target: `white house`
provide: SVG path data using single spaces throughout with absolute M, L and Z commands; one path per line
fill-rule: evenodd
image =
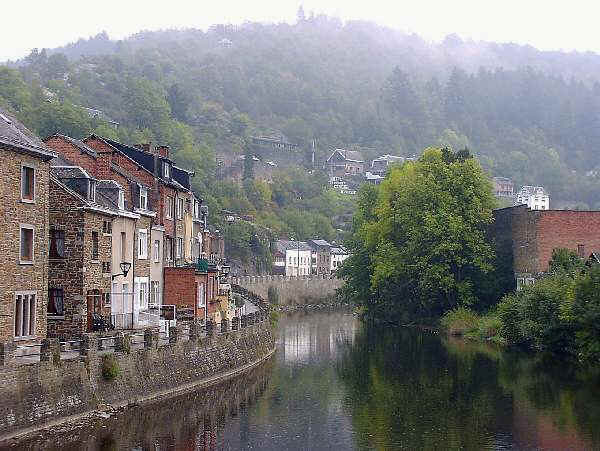
M 525 185 L 527 186 L 523 186 L 516 196 L 516 205 L 525 204 L 531 209 L 534 210 L 548 210 L 550 205 L 549 204 L 549 197 L 542 186 L 531 186 Z
M 312 248 L 305 242 L 299 241 L 287 241 L 286 250 L 286 265 L 285 274 L 286 276 L 309 275 L 311 272 L 311 266 Z
M 341 265 L 343 261 L 349 257 L 348 252 L 344 248 L 340 247 L 332 247 L 330 251 L 331 253 L 331 273 L 335 272 Z

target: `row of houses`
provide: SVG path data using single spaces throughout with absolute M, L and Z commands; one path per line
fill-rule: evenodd
M 500 198 L 508 199 L 512 201 L 514 205 L 519 205 L 523 204 L 534 210 L 550 210 L 550 198 L 545 189 L 541 186 L 523 185 L 519 191 L 515 192 L 513 183 L 511 179 L 504 177 L 493 177 L 494 195 Z
M 279 240 L 274 243 L 273 256 L 273 264 L 272 273 L 275 275 L 298 276 L 313 275 L 330 275 L 335 273 L 342 263 L 349 255 L 347 251 L 341 246 L 319 239 L 305 241 L 285 240 Z
M 3 193 L 1 234 L 4 268 L 0 283 L 3 289 L 0 301 L 0 341 L 35 341 L 46 337 L 68 339 L 97 329 L 160 326 L 166 310 L 203 321 L 220 321 L 222 317 L 235 315 L 235 307 L 230 301 L 223 236 L 207 226 L 207 209 L 191 189 L 193 172 L 177 166 L 171 158 L 169 147 L 149 144 L 130 146 L 96 135 L 79 140 L 63 135 L 53 135 L 41 140 L 5 111 L 0 110 L 0 186 Z

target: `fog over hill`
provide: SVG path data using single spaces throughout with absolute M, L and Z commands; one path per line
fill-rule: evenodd
M 514 178 L 515 184 L 543 184 L 552 195 L 553 205 L 578 202 L 580 208 L 600 207 L 596 196 L 600 185 L 593 170 L 600 166 L 596 149 L 600 142 L 600 57 L 593 53 L 539 51 L 530 46 L 467 41 L 451 35 L 437 45 L 418 37 L 366 22 L 345 22 L 327 16 L 315 16 L 292 25 L 248 23 L 241 26 L 216 25 L 205 32 L 198 30 L 143 32 L 121 41 L 111 41 L 106 34 L 48 51 L 35 52 L 9 69 L 0 69 L 0 101 L 12 109 L 41 136 L 58 131 L 80 136 L 94 130 L 128 142 L 136 142 L 144 138 L 168 143 L 177 148 L 207 177 L 197 188 L 210 190 L 215 155 L 242 155 L 244 138 L 254 134 L 282 133 L 305 152 L 314 139 L 317 144 L 317 161 L 322 162 L 332 147 L 357 147 L 369 158 L 386 153 L 405 155 L 419 153 L 427 146 L 442 145 L 471 148 L 491 174 Z M 121 125 L 116 131 L 100 120 L 81 119 L 79 106 L 96 108 Z M 242 210 L 262 210 L 246 195 L 247 204 L 234 206 Z M 44 99 L 50 96 L 57 101 L 48 104 Z

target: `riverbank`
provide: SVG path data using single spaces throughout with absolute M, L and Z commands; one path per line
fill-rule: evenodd
M 159 347 L 157 337 L 148 331 L 143 349 L 133 350 L 127 347 L 108 353 L 99 349 L 97 337 L 87 336 L 83 355 L 76 359 L 47 361 L 24 365 L 14 364 L 0 367 L 0 399 L 4 400 L 0 408 L 0 442 L 32 434 L 45 428 L 96 417 L 104 412 L 132 405 L 150 402 L 214 384 L 236 376 L 258 365 L 274 353 L 274 335 L 268 318 L 265 314 L 253 316 L 251 325 L 246 320 L 240 330 L 231 330 L 218 334 L 213 331 L 206 337 L 192 335 L 185 341 L 176 332 L 168 344 Z

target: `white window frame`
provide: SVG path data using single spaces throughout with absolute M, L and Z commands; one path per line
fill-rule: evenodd
M 163 165 L 163 172 L 164 178 L 170 178 L 170 165 L 166 162 L 164 162 Z
M 96 182 L 93 180 L 88 180 L 88 200 L 92 202 L 96 202 Z
M 161 304 L 160 289 L 160 281 L 152 280 L 150 282 L 150 300 L 149 305 L 156 306 L 160 306 Z
M 24 265 L 32 265 L 35 260 L 35 229 L 34 225 L 29 224 L 25 224 L 21 223 L 19 227 L 19 246 L 18 250 L 19 260 L 19 264 Z M 24 229 L 32 230 L 31 256 L 31 260 L 23 260 L 21 255 L 22 243 L 22 230 Z
M 183 238 L 181 237 L 177 237 L 176 240 L 176 259 L 180 259 L 182 258 L 183 250 Z
M 148 229 L 138 229 L 138 259 L 144 259 L 144 260 L 148 258 Z
M 14 324 L 13 335 L 15 340 L 25 340 L 34 338 L 36 334 L 37 314 L 37 302 L 38 298 L 37 291 L 16 291 L 14 294 L 14 319 L 13 326 Z M 24 300 L 27 299 L 28 327 L 27 335 L 23 333 L 23 321 L 20 329 L 21 333 L 17 336 L 17 300 L 20 295 L 21 297 L 21 319 L 23 318 L 24 306 Z M 31 296 L 33 296 L 33 321 L 31 321 L 32 316 L 31 313 Z
M 135 302 L 138 308 L 138 311 L 147 310 L 148 308 L 149 284 L 149 277 L 136 277 L 134 281 L 134 290 Z
M 197 297 L 197 308 L 201 308 L 205 307 L 206 303 L 205 286 L 206 285 L 202 282 L 198 284 Z
M 140 185 L 139 188 L 139 203 L 140 209 L 145 210 L 149 209 L 148 208 L 148 190 Z M 142 204 L 142 200 L 144 201 Z
M 176 207 L 177 219 L 183 219 L 184 209 L 185 209 L 184 202 L 185 202 L 183 198 L 181 197 L 177 197 L 177 205 Z
M 166 214 L 166 218 L 168 219 L 172 219 L 173 217 L 173 212 L 174 202 L 173 200 L 174 198 L 170 196 L 167 196 L 166 199 L 166 209 L 167 207 Z
M 153 260 L 155 263 L 159 263 L 160 261 L 160 240 L 154 240 L 153 247 Z
M 124 210 L 125 208 L 125 197 L 124 190 L 120 189 L 119 188 L 118 195 L 118 209 L 120 210 Z
M 20 186 L 21 202 L 26 203 L 36 203 L 36 180 L 37 176 L 36 171 L 37 173 L 36 167 L 30 164 L 21 164 Z M 33 170 L 33 188 L 32 199 L 27 199 L 23 197 L 23 184 L 24 180 L 23 176 L 25 167 Z

